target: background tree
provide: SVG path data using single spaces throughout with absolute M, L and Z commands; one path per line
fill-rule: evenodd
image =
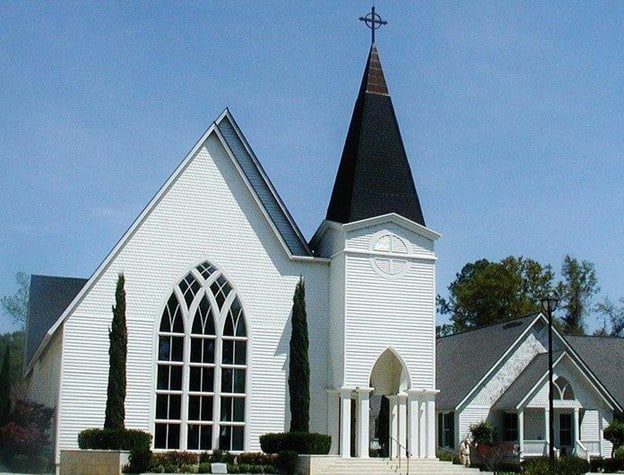
M 104 429 L 124 429 L 126 385 L 127 334 L 126 320 L 125 281 L 124 273 L 118 275 L 115 297 L 116 304 L 112 308 L 113 314 L 112 327 L 109 331 L 110 346 L 109 351 L 109 371 Z
M 11 387 L 10 364 L 10 347 L 7 345 L 4 350 L 2 364 L 0 367 L 0 427 L 4 426 L 8 421 L 11 408 Z
M 0 334 L 0 355 L 3 355 L 7 348 L 10 350 L 10 367 L 9 372 L 10 376 L 10 380 L 14 390 L 21 386 L 23 368 L 24 346 L 25 333 L 22 330 L 11 333 Z M 22 397 L 19 393 L 18 396 Z
M 25 330 L 28 309 L 29 295 L 29 275 L 19 271 L 15 276 L 18 288 L 15 294 L 10 296 L 5 296 L 0 299 L 0 305 L 4 313 L 11 318 L 12 322 L 18 325 L 20 330 Z
M 620 421 L 616 419 L 612 421 L 608 427 L 604 431 L 604 438 L 612 443 L 612 450 L 611 457 L 613 458 L 616 450 L 624 444 L 624 422 Z
M 539 310 L 539 298 L 552 289 L 554 275 L 550 266 L 544 266 L 532 259 L 509 256 L 498 262 L 493 262 L 483 259 L 465 265 L 449 287 L 449 296 L 448 300 L 438 296 L 437 301 L 439 312 L 443 314 L 450 314 L 454 331 L 460 331 L 518 317 Z
M 606 296 L 604 300 L 596 305 L 596 311 L 604 316 L 605 320 L 603 328 L 595 332 L 596 335 L 620 337 L 624 336 L 624 297 L 620 298 L 617 304 L 613 302 Z M 607 325 L 607 318 L 609 322 Z
M 579 262 L 576 258 L 566 255 L 563 262 L 561 272 L 563 280 L 558 283 L 557 290 L 560 300 L 559 307 L 564 310 L 564 314 L 561 318 L 564 333 L 576 335 L 583 335 L 585 332 L 584 318 L 589 310 L 592 297 L 600 290 L 596 276 L 594 264 L 584 260 Z
M 291 421 L 290 432 L 309 432 L 310 376 L 308 349 L 309 345 L 307 320 L 305 300 L 305 287 L 303 278 L 301 277 L 296 287 L 293 299 L 292 316 L 292 331 L 290 341 L 289 375 L 288 379 L 289 385 Z

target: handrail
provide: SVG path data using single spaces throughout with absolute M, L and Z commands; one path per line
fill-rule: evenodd
M 577 457 L 578 456 L 580 451 L 584 452 L 585 458 L 589 463 L 590 459 L 590 455 L 588 450 L 585 446 L 580 440 L 576 440 L 575 443 L 575 449 L 577 453 Z
M 412 455 L 407 448 L 400 443 L 400 441 L 389 435 L 389 439 L 390 439 L 395 442 L 396 442 L 399 447 L 398 454 L 399 469 L 401 469 L 401 449 L 404 449 L 406 454 L 407 462 L 407 472 L 405 472 L 409 475 L 410 471 L 410 458 Z M 391 449 L 390 448 L 390 453 L 392 453 Z

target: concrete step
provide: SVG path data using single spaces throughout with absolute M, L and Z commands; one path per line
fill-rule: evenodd
M 378 459 L 373 458 L 369 459 L 361 459 L 353 458 L 335 460 L 321 472 L 325 475 L 363 475 L 361 474 L 374 475 L 407 474 L 407 462 L 405 459 L 401 460 L 401 467 L 399 467 L 398 460 Z M 459 465 L 454 465 L 449 462 L 442 462 L 435 460 L 410 460 L 409 474 L 452 475 L 478 473 L 479 469 L 467 469 Z

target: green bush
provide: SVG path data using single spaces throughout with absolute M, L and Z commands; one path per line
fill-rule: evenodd
M 161 469 L 165 472 L 184 473 L 188 471 L 190 467 L 195 467 L 199 461 L 199 456 L 194 453 L 182 451 L 169 451 L 167 452 L 154 454 L 152 458 L 152 469 L 156 471 Z
M 207 462 L 201 462 L 198 466 L 197 474 L 198 473 L 202 474 L 211 473 L 211 463 Z
M 9 467 L 13 472 L 24 473 L 43 473 L 47 472 L 48 466 L 48 461 L 46 457 L 35 455 L 16 454 L 11 457 L 9 461 Z
M 150 449 L 135 449 L 131 451 L 129 459 L 129 463 L 124 469 L 124 473 L 142 473 L 150 471 L 152 464 L 153 455 Z
M 612 458 L 608 458 L 603 460 L 603 468 L 605 473 L 616 473 L 620 470 L 624 469 L 624 464 L 621 459 Z
M 556 460 L 553 468 L 551 470 L 549 459 L 548 457 L 542 457 L 529 459 L 523 462 L 523 475 L 581 475 L 590 471 L 590 463 L 585 460 L 575 456 L 567 456 Z
M 280 473 L 290 474 L 294 474 L 297 470 L 298 460 L 298 452 L 290 450 L 286 450 L 278 453 L 276 466 Z
M 285 451 L 293 451 L 299 454 L 309 454 L 324 455 L 328 454 L 331 446 L 331 437 L 328 435 L 315 433 L 293 432 L 287 433 L 270 433 L 260 436 L 260 443 L 262 450 L 266 453 L 279 453 Z
M 276 461 L 276 456 L 273 454 L 264 453 L 260 452 L 245 452 L 236 456 L 236 460 L 238 464 L 261 465 L 275 465 Z
M 138 430 L 120 429 L 96 429 L 85 429 L 78 435 L 78 445 L 82 449 L 119 450 L 132 450 L 144 451 L 149 450 L 152 436 L 149 433 Z
M 486 444 L 491 445 L 498 441 L 498 436 L 495 428 L 490 422 L 486 421 L 481 421 L 481 422 L 471 425 L 469 429 L 472 436 L 472 440 L 474 444 Z

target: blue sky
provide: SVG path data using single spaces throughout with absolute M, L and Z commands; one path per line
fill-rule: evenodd
M 323 220 L 369 46 L 369 32 L 357 19 L 371 7 L 369 1 L 105 2 L 4 2 L 0 3 L 0 217 L 0 296 L 14 293 L 16 271 L 88 278 L 208 126 L 228 106 L 305 236 L 309 238 Z M 565 253 L 595 263 L 602 291 L 599 298 L 624 296 L 624 201 L 622 194 L 624 170 L 624 2 L 378 1 L 376 7 L 389 24 L 378 32 L 377 43 L 428 226 L 444 235 L 438 244 L 438 293 L 444 291 L 464 264 L 484 257 L 494 261 L 510 255 L 531 257 L 559 269 Z M 0 333 L 12 327 L 0 316 Z

